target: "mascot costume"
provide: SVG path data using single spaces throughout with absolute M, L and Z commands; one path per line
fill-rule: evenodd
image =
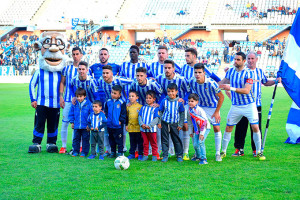
M 65 55 L 66 41 L 65 37 L 62 33 L 56 32 L 43 32 L 40 37 L 39 41 L 34 44 L 35 51 L 39 51 L 39 69 L 36 71 L 31 79 L 29 86 L 29 92 L 31 101 L 31 105 L 35 110 L 35 115 L 32 145 L 29 148 L 29 153 L 37 153 L 41 152 L 41 144 L 44 134 L 45 124 L 47 120 L 47 152 L 54 153 L 58 153 L 58 148 L 56 145 L 60 112 L 59 95 L 59 88 L 61 77 L 61 72 L 65 64 L 66 59 Z M 34 92 L 37 85 L 37 94 Z

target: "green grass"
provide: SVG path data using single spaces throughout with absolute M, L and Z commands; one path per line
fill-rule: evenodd
M 261 162 L 252 157 L 249 133 L 246 139 L 245 156 L 236 158 L 229 155 L 234 152 L 233 141 L 233 135 L 228 150 L 228 156 L 220 163 L 214 162 L 214 135 L 212 130 L 206 141 L 208 165 L 200 166 L 196 162 L 186 161 L 178 164 L 173 157 L 168 163 L 131 161 L 131 167 L 125 171 L 119 171 L 114 168 L 112 159 L 107 159 L 103 162 L 76 157 L 76 158 L 65 155 L 47 153 L 44 140 L 42 144 L 42 154 L 27 154 L 28 146 L 31 145 L 34 114 L 34 110 L 30 105 L 28 93 L 28 84 L 0 84 L 1 95 L 0 100 L 0 165 L 1 169 L 0 188 L 0 199 L 264 199 L 300 199 L 300 182 L 299 175 L 300 163 L 299 145 L 284 144 L 287 137 L 285 125 L 291 101 L 283 88 L 278 88 L 267 138 L 265 153 L 268 160 Z M 270 104 L 273 88 L 263 88 L 263 128 L 265 125 L 268 111 Z M 227 97 L 221 110 L 222 116 L 221 128 L 224 133 L 226 117 L 230 106 L 230 101 Z M 71 134 L 69 134 L 67 147 L 71 148 Z M 194 152 L 192 145 L 190 145 L 190 157 Z M 58 146 L 61 147 L 60 134 L 58 140 Z

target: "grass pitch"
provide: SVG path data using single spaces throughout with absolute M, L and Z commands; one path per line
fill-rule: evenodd
M 42 154 L 27 154 L 28 146 L 31 145 L 34 115 L 34 110 L 30 105 L 28 90 L 28 84 L 0 84 L 1 95 L 0 100 L 0 158 L 1 176 L 0 199 L 300 199 L 300 180 L 299 176 L 300 164 L 299 160 L 300 156 L 299 145 L 292 145 L 283 143 L 288 137 L 285 128 L 286 119 L 291 105 L 291 100 L 282 87 L 278 88 L 267 138 L 265 152 L 267 161 L 259 161 L 253 157 L 250 142 L 250 134 L 246 137 L 245 156 L 241 157 L 230 157 L 234 150 L 233 144 L 234 140 L 233 135 L 227 152 L 227 156 L 221 163 L 215 162 L 214 134 L 212 129 L 206 141 L 207 155 L 209 165 L 199 166 L 197 162 L 187 161 L 178 164 L 173 157 L 166 163 L 148 161 L 148 162 L 131 161 L 129 169 L 125 171 L 119 171 L 115 169 L 113 163 L 114 159 L 106 159 L 102 161 L 64 155 L 47 153 L 45 138 L 42 144 Z M 262 89 L 263 127 L 263 133 L 271 99 L 273 88 L 264 88 Z M 226 97 L 221 113 L 221 129 L 223 134 L 225 127 L 225 120 L 230 107 L 230 100 Z M 69 130 L 68 143 L 68 149 L 71 149 L 71 130 Z M 190 158 L 193 154 L 194 150 L 191 143 L 190 148 Z M 57 145 L 61 146 L 60 134 Z M 129 141 L 126 145 L 129 149 Z

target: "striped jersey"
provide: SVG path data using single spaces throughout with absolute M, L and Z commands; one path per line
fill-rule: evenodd
M 160 64 L 159 62 L 156 62 L 152 63 L 149 67 L 149 74 L 151 77 L 158 78 L 156 77 L 162 74 L 164 74 L 164 64 Z M 175 72 L 179 74 L 180 74 L 181 70 L 181 69 L 175 62 Z
M 180 102 L 178 102 L 178 98 L 170 100 L 168 96 L 161 101 L 159 111 L 163 113 L 162 114 L 161 120 L 166 122 L 169 123 L 178 123 L 180 118 L 179 113 L 184 112 L 184 107 L 182 103 Z
M 140 109 L 139 116 L 141 116 L 143 124 L 140 124 L 140 126 L 143 125 L 144 124 L 149 126 L 153 119 L 155 119 L 157 116 L 159 119 L 159 113 L 158 115 L 159 108 L 157 108 L 147 105 L 145 105 Z M 157 132 L 157 125 L 155 125 L 155 126 L 149 129 L 144 129 L 141 127 L 140 127 L 140 131 L 145 132 Z
M 91 72 L 94 76 L 94 77 L 97 81 L 101 76 L 102 78 L 102 69 L 104 65 L 100 63 L 97 63 L 93 64 L 93 65 L 89 67 Z M 109 63 L 106 65 L 110 65 L 112 67 L 112 71 L 114 76 L 118 74 L 120 70 L 120 66 L 114 63 Z
M 252 91 L 255 98 L 256 104 L 257 107 L 261 106 L 261 84 L 263 84 L 267 83 L 268 80 L 263 71 L 261 68 L 257 68 L 253 69 L 254 70 L 248 68 L 248 70 L 252 73 L 253 81 Z
M 246 84 L 250 84 L 253 85 L 252 73 L 246 68 L 238 72 L 237 70 L 236 72 L 236 67 L 232 67 L 234 68 L 230 68 L 226 73 L 225 78 L 229 80 L 230 80 L 230 86 L 236 88 L 244 88 Z M 231 97 L 232 105 L 246 105 L 254 102 L 255 100 L 252 91 L 252 89 L 249 94 L 240 94 L 236 92 L 232 91 L 231 92 Z
M 170 80 L 166 78 L 165 74 L 163 74 L 159 75 L 156 79 L 159 84 L 160 84 L 163 90 L 163 93 L 166 97 L 167 95 L 167 88 L 170 83 L 175 83 L 178 87 L 178 97 L 184 99 L 185 95 L 190 92 L 190 88 L 187 80 L 183 77 L 176 73 L 175 72 L 174 78 Z
M 160 97 L 163 92 L 161 87 L 156 81 L 151 79 L 147 79 L 147 81 L 146 85 L 138 85 L 140 84 L 136 81 L 133 82 L 130 87 L 130 90 L 133 90 L 138 92 L 139 96 L 138 102 L 143 105 L 147 104 L 146 103 L 146 92 L 150 90 L 153 90 L 156 94 L 156 100 L 158 101 Z
M 205 107 L 216 108 L 217 106 L 219 97 L 215 94 L 217 94 L 221 91 L 218 85 L 213 79 L 206 77 L 204 83 L 200 84 L 201 83 L 197 83 L 197 81 L 195 77 L 194 77 L 189 80 L 189 85 L 191 89 L 192 93 L 196 93 L 199 97 L 199 104 L 201 107 Z
M 188 80 L 193 77 L 194 77 L 194 67 L 187 64 L 186 64 L 181 68 L 181 71 L 180 75 L 184 77 Z M 210 77 L 216 81 L 217 82 L 219 82 L 221 79 L 207 68 L 206 66 L 205 68 L 205 73 L 206 77 Z
M 67 102 L 71 102 L 73 97 L 72 95 L 71 88 L 71 80 L 78 74 L 78 70 L 77 70 L 78 68 L 73 65 L 68 65 L 67 67 L 66 65 L 62 71 L 62 76 L 65 76 L 66 78 L 65 87 L 66 87 L 64 95 L 64 101 Z
M 29 93 L 31 101 L 31 102 L 36 101 L 37 101 L 37 105 L 40 105 L 45 106 L 51 108 L 60 108 L 59 101 L 60 98 L 59 93 L 59 88 L 61 77 L 61 72 L 54 72 L 46 71 L 42 69 L 38 69 L 33 75 L 29 84 Z M 35 88 L 38 84 L 37 92 L 37 96 L 35 93 Z
M 100 77 L 100 79 L 98 81 L 98 90 L 102 90 L 104 92 L 106 100 L 112 97 L 111 96 L 112 87 L 116 85 L 120 85 L 122 88 L 121 98 L 125 103 L 127 98 L 127 97 L 125 93 L 125 86 L 130 84 L 134 81 L 132 79 L 128 79 L 123 77 L 118 76 L 114 76 L 112 82 L 110 83 L 105 82 L 103 78 L 104 77 Z
M 96 95 L 96 93 L 98 89 L 97 81 L 91 76 L 88 75 L 86 80 L 80 80 L 78 75 L 72 79 L 71 84 L 72 90 L 72 94 L 75 98 L 75 93 L 78 88 L 82 88 L 86 90 L 87 98 L 90 102 L 92 102 L 98 98 Z
M 102 112 L 101 112 L 97 114 L 96 115 L 93 111 L 89 116 L 87 120 L 89 124 L 89 127 L 90 129 L 93 128 L 95 132 L 95 128 L 98 128 L 100 132 L 101 131 L 104 131 L 104 125 L 107 121 L 105 114 Z

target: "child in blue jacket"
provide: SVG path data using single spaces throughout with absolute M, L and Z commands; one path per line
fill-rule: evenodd
M 126 103 L 122 100 L 120 99 L 122 90 L 122 86 L 116 85 L 112 87 L 111 95 L 111 99 L 107 99 L 109 100 L 105 103 L 104 111 L 107 118 L 107 128 L 109 135 L 109 141 L 111 148 L 111 155 L 108 157 L 112 158 L 123 155 L 123 128 L 126 121 L 126 113 L 127 115 L 126 107 Z M 116 154 L 116 145 L 118 145 L 118 154 Z
M 90 136 L 90 132 L 86 129 L 88 129 L 88 122 L 87 120 L 89 115 L 93 112 L 92 107 L 92 105 L 90 101 L 86 99 L 86 90 L 82 88 L 78 88 L 75 93 L 76 97 L 76 101 L 75 105 L 72 104 L 68 117 L 72 127 L 74 130 L 74 134 L 72 146 L 73 146 L 73 152 L 72 156 L 78 156 L 80 149 L 80 142 L 82 137 L 82 151 L 80 155 L 80 157 L 84 157 L 88 155 L 90 146 L 89 142 Z

